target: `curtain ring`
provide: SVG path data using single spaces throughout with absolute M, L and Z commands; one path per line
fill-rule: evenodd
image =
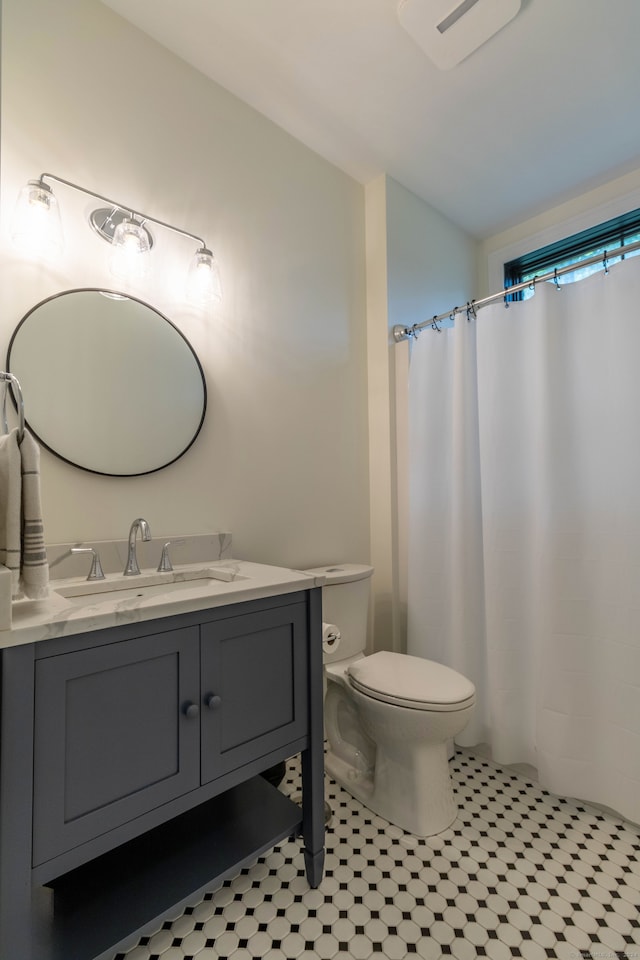
M 557 290 L 560 291 L 561 289 L 558 278 L 557 273 L 557 268 L 554 268 L 554 283 L 555 285 Z
M 442 331 L 440 326 L 438 326 L 437 315 L 434 315 L 431 326 L 433 330 L 438 331 L 436 332 L 441 333 Z
M 603 256 L 603 266 L 605 275 L 609 274 L 608 260 L 607 255 L 607 251 L 605 248 Z
M 477 320 L 477 314 L 475 304 L 474 300 L 468 302 L 466 308 L 467 321 L 471 323 L 471 319 Z

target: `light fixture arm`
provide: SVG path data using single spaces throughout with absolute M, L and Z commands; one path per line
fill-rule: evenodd
M 57 182 L 91 196 L 117 209 L 129 212 L 132 217 L 138 216 L 142 221 L 149 221 L 159 225 L 173 232 L 196 241 L 197 241 L 202 248 L 206 249 L 208 244 L 200 237 L 153 217 L 134 210 L 128 205 L 118 203 L 96 192 L 80 186 L 72 182 L 51 173 L 45 172 L 40 175 L 39 182 L 44 185 L 45 178 Z

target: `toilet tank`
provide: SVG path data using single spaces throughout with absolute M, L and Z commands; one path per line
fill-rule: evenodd
M 352 657 L 365 651 L 366 644 L 371 578 L 373 567 L 364 564 L 344 563 L 314 568 L 308 572 L 325 577 L 325 583 L 322 589 L 322 616 L 323 622 L 334 624 L 340 629 L 341 639 L 336 650 L 329 654 L 324 654 L 324 662 L 329 663 Z

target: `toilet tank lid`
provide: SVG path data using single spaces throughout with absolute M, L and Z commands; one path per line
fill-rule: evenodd
M 331 584 L 352 582 L 370 577 L 374 571 L 373 567 L 368 565 L 355 563 L 339 563 L 307 569 L 305 572 L 310 573 L 324 577 L 327 583 Z

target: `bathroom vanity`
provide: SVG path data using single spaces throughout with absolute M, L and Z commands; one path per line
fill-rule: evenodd
M 322 878 L 324 831 L 321 616 L 321 581 L 303 572 L 232 561 L 230 581 L 207 578 L 161 583 L 84 595 L 53 595 L 51 600 L 14 606 L 13 630 L 0 632 L 1 656 L 0 763 L 0 958 L 7 960 L 109 960 L 221 880 L 236 873 L 282 839 L 301 833 L 308 884 L 316 887 Z M 302 756 L 303 802 L 301 808 L 260 775 L 261 771 L 300 752 Z

